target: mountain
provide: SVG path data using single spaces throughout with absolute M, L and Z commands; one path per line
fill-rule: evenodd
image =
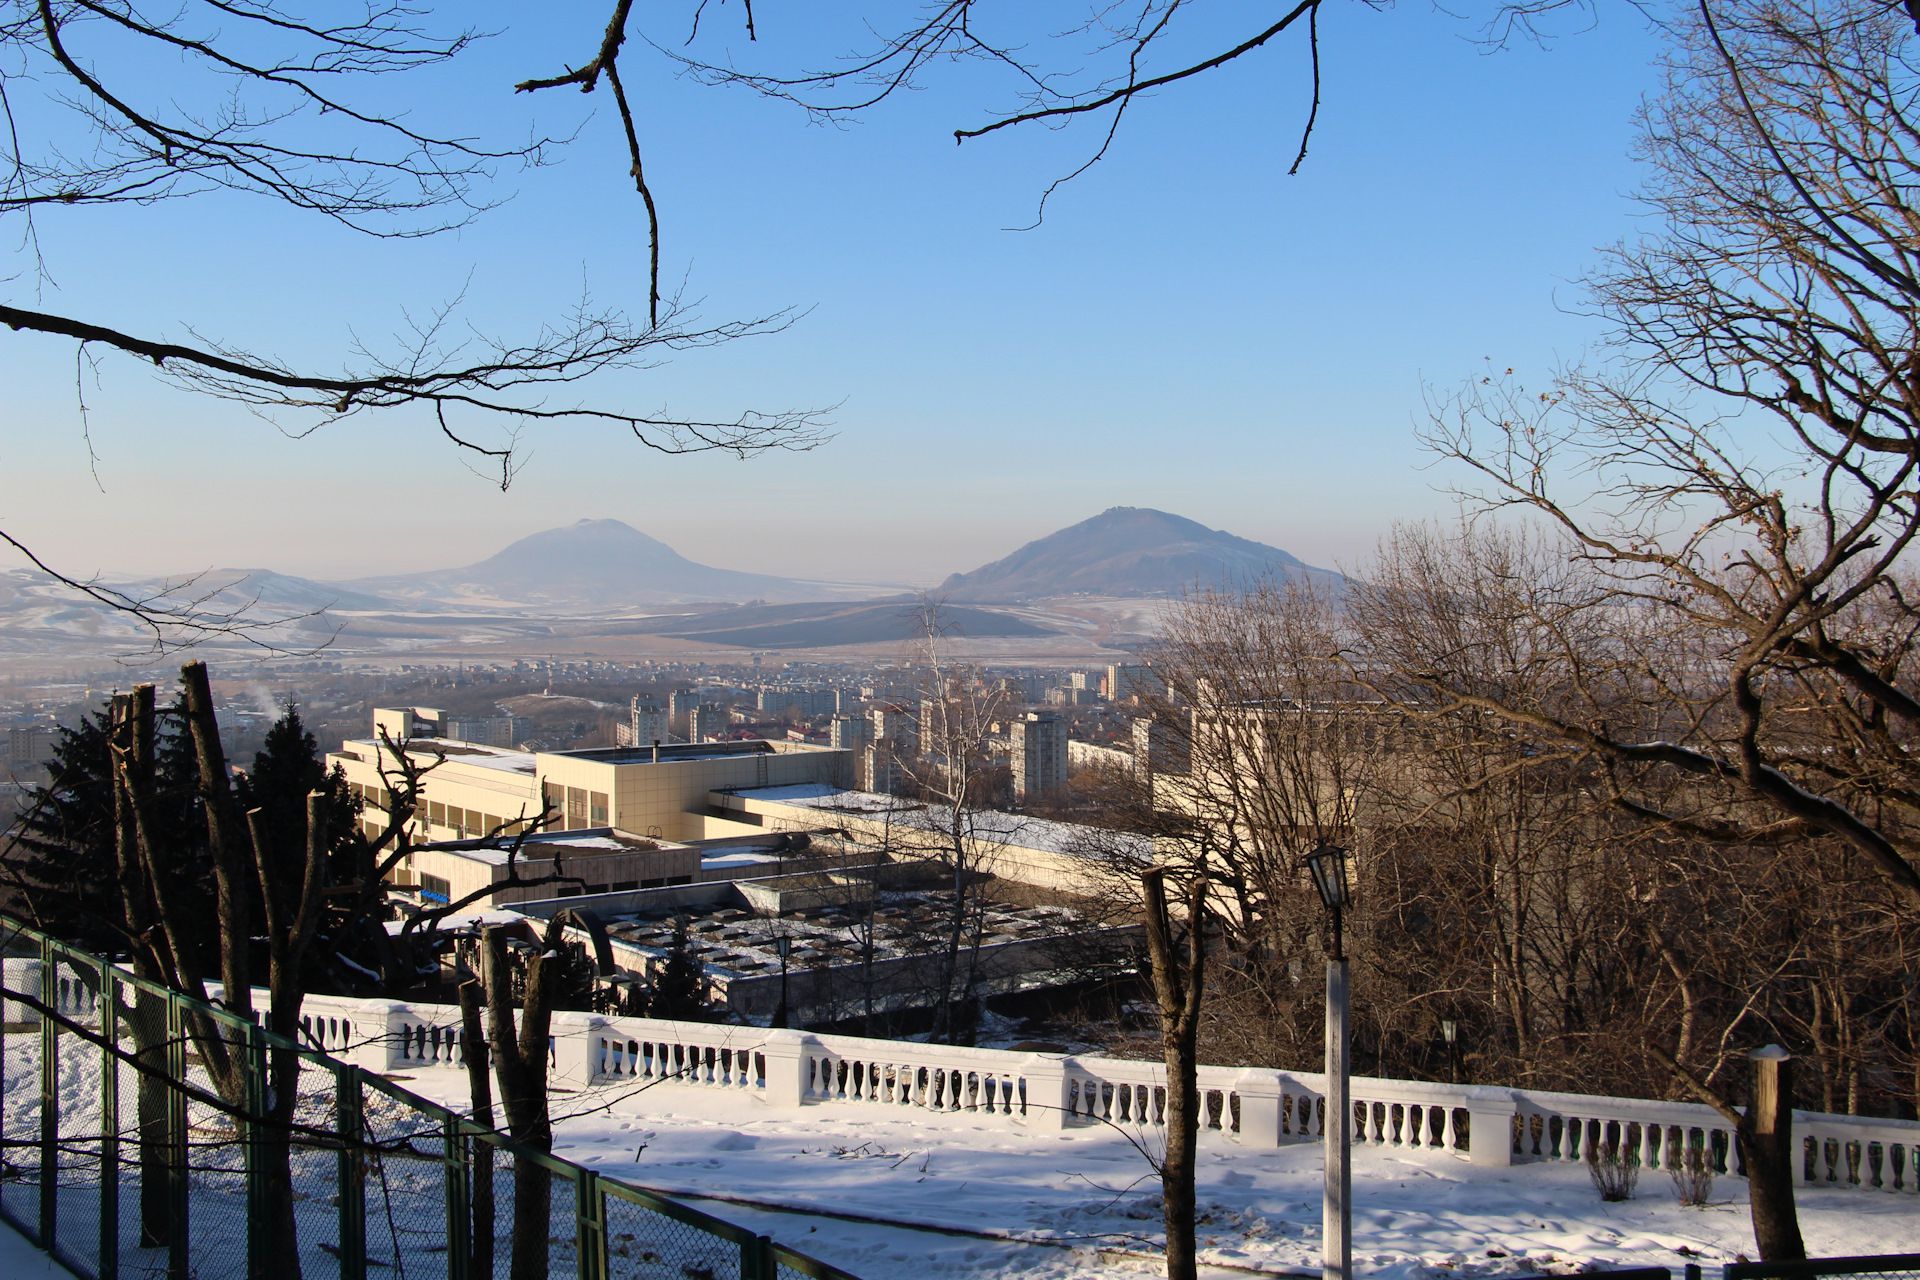
M 1023 546 L 1009 556 L 966 573 L 951 575 L 937 593 L 953 601 L 1011 602 L 1078 594 L 1119 597 L 1171 597 L 1195 588 L 1244 588 L 1264 579 L 1308 578 L 1337 589 L 1345 580 L 1335 572 L 1309 566 L 1283 550 L 1212 529 L 1183 517 L 1147 508 L 1117 507 Z
M 463 604 L 487 601 L 606 611 L 641 605 L 754 600 L 816 600 L 829 592 L 817 584 L 709 567 L 684 558 L 670 547 L 616 519 L 584 519 L 574 524 L 529 535 L 482 561 L 461 568 L 367 580 L 354 585 L 377 592 Z
M 217 593 L 207 601 L 207 608 L 266 612 L 274 616 L 323 611 L 384 611 L 396 608 L 394 601 L 347 587 L 262 569 L 225 568 L 208 571 L 170 593 L 175 597 L 196 597 L 212 589 Z

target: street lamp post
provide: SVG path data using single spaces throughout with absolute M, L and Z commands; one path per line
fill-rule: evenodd
M 1458 1084 L 1458 1066 L 1457 1047 L 1458 1023 L 1456 1019 L 1450 1017 L 1441 1020 L 1441 1028 L 1446 1045 L 1449 1065 L 1449 1083 Z
M 1352 1119 L 1350 1092 L 1349 977 L 1342 936 L 1342 911 L 1351 902 L 1346 849 L 1323 843 L 1305 859 L 1316 889 L 1331 914 L 1332 944 L 1326 968 L 1326 1109 L 1324 1123 L 1323 1280 L 1351 1280 L 1351 1205 L 1350 1130 Z
M 781 981 L 779 1001 L 771 1025 L 776 1028 L 787 1028 L 789 1018 L 789 1006 L 788 963 L 792 940 L 789 935 L 781 934 L 774 938 L 773 945 L 780 962 L 780 977 Z

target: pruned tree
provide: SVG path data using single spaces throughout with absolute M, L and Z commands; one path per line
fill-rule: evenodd
M 523 991 L 516 1002 L 514 988 L 516 968 L 509 958 L 505 929 L 490 926 L 482 932 L 482 976 L 488 1013 L 487 1045 L 499 1086 L 499 1100 L 507 1122 L 507 1132 L 516 1144 L 543 1154 L 551 1151 L 553 1136 L 548 1087 L 550 1027 L 563 957 L 563 925 L 556 915 L 518 970 Z M 551 1173 L 536 1160 L 514 1160 L 514 1213 L 510 1256 L 511 1280 L 545 1280 L 547 1275 L 551 1208 Z

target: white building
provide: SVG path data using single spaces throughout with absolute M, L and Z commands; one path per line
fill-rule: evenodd
M 1015 797 L 1023 800 L 1035 798 L 1065 787 L 1068 771 L 1068 730 L 1065 720 L 1047 713 L 1030 712 L 1012 724 L 1012 778 Z

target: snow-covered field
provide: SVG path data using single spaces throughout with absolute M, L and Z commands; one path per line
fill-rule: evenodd
M 631 1095 L 611 1090 L 554 1098 L 556 1115 L 605 1107 L 560 1123 L 557 1152 L 620 1179 L 676 1195 L 711 1197 L 699 1206 L 872 1280 L 972 1276 L 1075 1280 L 1156 1267 L 1160 1220 L 1157 1184 L 1127 1135 L 1108 1128 L 1032 1137 L 950 1117 L 887 1108 L 775 1110 L 749 1099 L 666 1085 Z M 1452 1157 L 1367 1150 L 1355 1153 L 1355 1272 L 1385 1280 L 1575 1271 L 1597 1266 L 1715 1264 L 1752 1251 L 1743 1180 L 1722 1178 L 1706 1208 L 1681 1208 L 1664 1173 L 1644 1174 L 1636 1200 L 1603 1204 L 1581 1166 L 1529 1164 L 1491 1171 Z M 1321 1168 L 1317 1146 L 1251 1150 L 1203 1137 L 1199 1190 L 1202 1256 L 1214 1275 L 1319 1271 Z M 1920 1199 L 1912 1192 L 1813 1190 L 1801 1194 L 1802 1224 L 1815 1256 L 1920 1251 Z M 424 1093 L 433 1083 L 424 1078 L 406 1083 Z

